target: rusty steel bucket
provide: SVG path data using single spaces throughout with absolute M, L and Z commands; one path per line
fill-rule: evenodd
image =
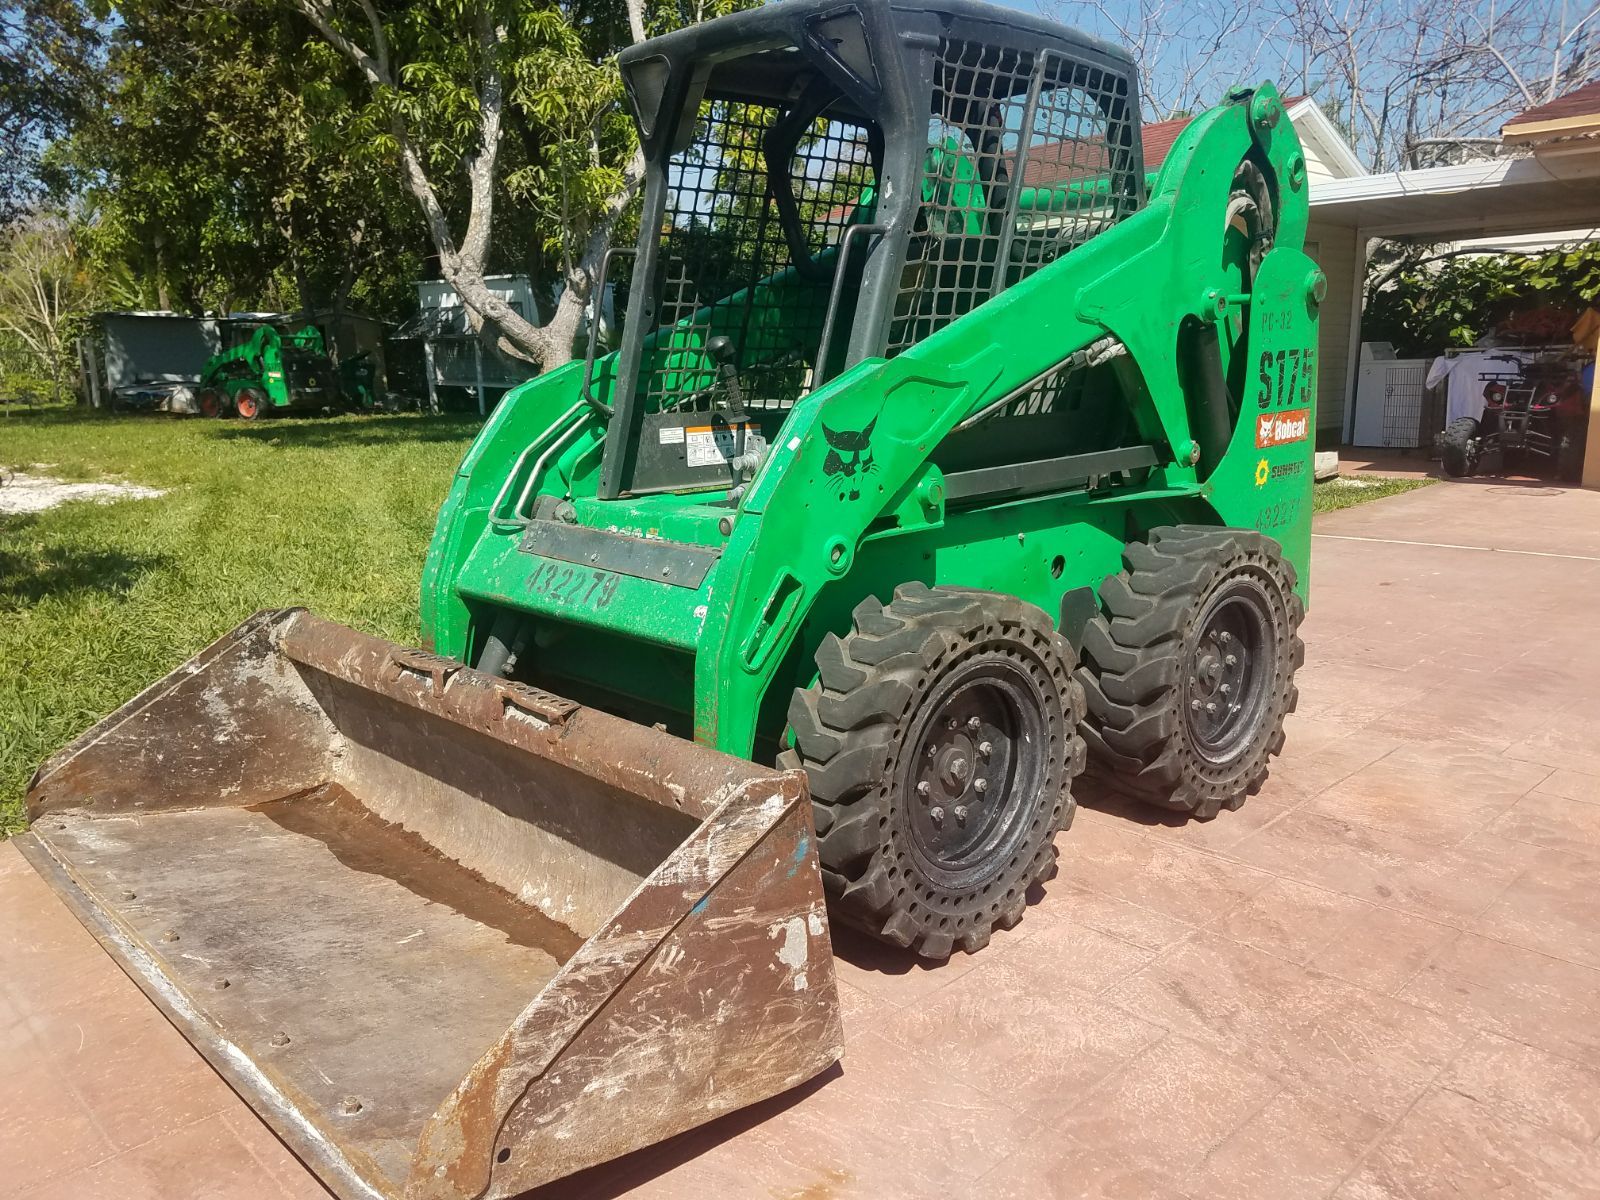
M 808 1080 L 839 1059 L 842 1043 L 829 938 L 804 777 L 771 771 L 541 692 L 291 610 L 258 614 L 57 753 L 36 773 L 27 798 L 33 825 L 20 847 L 131 977 L 293 1150 L 341 1197 L 505 1198 L 652 1143 Z

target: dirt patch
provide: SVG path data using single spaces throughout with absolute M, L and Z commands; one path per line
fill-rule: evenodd
M 104 504 L 126 499 L 141 499 L 156 498 L 166 493 L 162 490 L 124 482 L 68 482 L 46 475 L 0 472 L 0 514 L 34 513 L 44 511 L 72 501 L 87 501 Z

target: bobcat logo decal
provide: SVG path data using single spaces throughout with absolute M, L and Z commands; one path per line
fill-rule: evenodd
M 875 417 L 864 429 L 857 431 L 835 431 L 822 422 L 822 430 L 829 447 L 823 466 L 824 474 L 830 481 L 839 499 L 859 500 L 861 478 L 877 470 L 869 442 L 877 422 Z

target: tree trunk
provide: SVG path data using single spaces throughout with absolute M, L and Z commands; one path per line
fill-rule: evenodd
M 645 173 L 642 153 L 636 152 L 625 168 L 623 189 L 608 199 L 587 231 L 583 252 L 566 276 L 564 289 L 549 323 L 538 327 L 491 290 L 484 279 L 490 251 L 498 148 L 505 95 L 499 57 L 505 32 L 494 25 L 492 15 L 486 7 L 478 12 L 476 34 L 481 56 L 477 89 L 481 106 L 477 144 L 465 161 L 470 193 L 468 222 L 464 236 L 457 240 L 402 114 L 391 117 L 391 130 L 398 145 L 402 179 L 419 206 L 440 260 L 441 275 L 460 296 L 475 330 L 488 326 L 496 344 L 506 353 L 550 370 L 573 359 L 572 344 L 590 299 L 592 283 L 616 223 L 636 193 Z M 339 29 L 330 0 L 294 0 L 295 5 L 337 51 L 359 69 L 375 93 L 395 89 L 397 81 L 388 41 L 378 9 L 368 0 L 360 4 L 373 42 L 367 49 Z M 637 42 L 645 37 L 642 0 L 625 0 L 631 37 Z

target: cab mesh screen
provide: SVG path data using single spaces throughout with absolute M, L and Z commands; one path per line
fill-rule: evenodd
M 1129 121 L 1128 79 L 1055 51 L 1031 52 L 946 38 L 941 46 L 921 184 L 921 205 L 897 296 L 888 346 L 891 355 L 924 338 L 1135 210 L 1143 194 Z
M 839 240 L 873 179 L 866 129 L 825 115 L 812 122 L 775 172 L 768 172 L 770 133 L 784 115 L 778 107 L 719 99 L 702 102 L 692 143 L 671 160 L 653 295 L 657 331 L 641 365 L 640 392 L 646 411 L 709 409 L 719 397 L 716 370 L 703 348 L 710 337 L 723 334 L 732 340 L 745 401 L 750 408 L 788 408 L 803 390 L 813 368 L 831 286 L 831 266 Z M 795 250 L 785 233 L 774 198 L 774 187 L 789 187 L 795 199 L 808 272 L 797 268 Z

